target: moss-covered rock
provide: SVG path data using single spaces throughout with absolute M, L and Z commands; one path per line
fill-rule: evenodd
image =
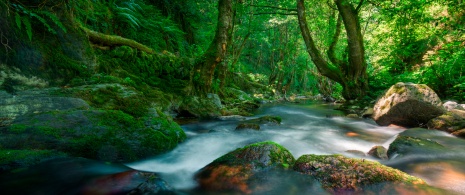
M 430 139 L 426 139 L 417 137 L 399 134 L 395 140 L 395 141 L 391 143 L 387 152 L 387 155 L 391 158 L 395 157 L 396 158 L 401 157 L 408 154 L 429 154 L 432 152 L 436 152 L 445 151 L 446 149 L 445 147 L 437 142 Z
M 223 107 L 219 98 L 217 94 L 209 94 L 205 97 L 191 96 L 184 99 L 178 109 L 178 117 L 187 117 L 208 118 L 213 118 L 221 116 L 221 111 Z
M 392 86 L 377 102 L 374 107 L 373 119 L 375 120 L 377 124 L 385 126 L 392 124 L 408 127 L 419 127 L 425 125 L 431 119 L 441 115 L 446 111 L 441 105 L 442 103 L 437 94 L 429 87 L 423 84 L 404 83 L 400 82 Z
M 64 157 L 67 156 L 65 153 L 59 152 L 52 150 L 20 150 L 0 149 L 0 173 L 6 172 L 12 170 L 30 166 L 54 158 Z
M 295 159 L 289 151 L 280 145 L 269 141 L 249 145 L 243 148 L 237 149 L 219 158 L 200 170 L 195 176 L 196 180 L 202 189 L 208 190 L 227 191 L 233 191 L 243 193 L 250 193 L 254 190 L 249 185 L 249 184 L 259 172 L 268 170 L 271 168 L 284 168 L 286 169 L 294 163 Z
M 2 131 L 2 135 L 0 139 L 3 147 L 9 149 L 25 150 L 29 149 L 50 150 L 54 150 L 66 153 L 75 156 L 115 162 L 126 162 L 148 157 L 170 150 L 185 139 L 186 135 L 178 125 L 165 116 L 137 119 L 120 111 L 82 110 L 75 111 L 62 111 L 50 112 L 24 117 L 15 121 L 15 123 Z
M 462 110 L 452 109 L 451 110 L 444 114 L 435 118 L 430 120 L 427 124 L 428 128 L 431 129 L 435 129 L 445 131 L 451 133 L 452 133 L 458 130 L 465 128 L 465 111 Z
M 458 137 L 465 138 L 465 129 L 460 129 L 462 130 L 458 130 L 452 133 L 452 135 L 454 135 Z
M 295 170 L 302 173 L 312 175 L 320 181 L 323 187 L 329 191 L 334 193 L 348 191 L 361 191 L 364 187 L 385 182 L 394 182 L 418 184 L 425 184 L 425 182 L 418 178 L 414 177 L 395 169 L 383 165 L 377 162 L 360 159 L 354 159 L 345 157 L 341 155 L 303 155 L 295 162 L 294 169 Z
M 376 158 L 383 160 L 387 160 L 389 159 L 387 155 L 387 149 L 382 146 L 375 146 L 370 149 L 370 150 L 367 154 Z
M 251 129 L 256 130 L 260 130 L 260 125 L 257 124 L 243 123 L 238 125 L 237 126 L 235 129 L 236 130 Z

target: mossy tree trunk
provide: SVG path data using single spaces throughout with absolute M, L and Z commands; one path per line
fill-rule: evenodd
M 359 10 L 364 1 L 362 0 L 356 9 L 348 0 L 334 0 L 335 3 L 339 12 L 339 17 L 336 28 L 337 29 L 328 52 L 329 62 L 325 60 L 316 46 L 309 29 L 307 25 L 304 0 L 297 0 L 298 19 L 302 34 L 307 47 L 307 51 L 318 70 L 322 75 L 342 85 L 343 89 L 342 95 L 345 99 L 350 100 L 362 98 L 368 90 L 368 77 L 366 71 L 367 65 L 365 59 L 364 45 L 358 16 Z M 341 22 L 341 18 L 344 25 L 347 36 L 348 43 L 348 61 L 337 59 L 334 53 L 334 48 L 338 40 L 340 34 Z
M 221 63 L 225 56 L 228 43 L 228 37 L 230 34 L 232 23 L 232 0 L 219 0 L 218 9 L 219 13 L 217 26 L 215 35 L 213 40 L 206 52 L 197 61 L 194 66 L 193 72 L 191 78 L 191 94 L 204 94 L 208 93 L 212 91 L 212 85 L 213 77 L 216 67 Z

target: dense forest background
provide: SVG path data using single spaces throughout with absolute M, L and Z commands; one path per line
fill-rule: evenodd
M 224 93 L 224 87 L 237 88 L 253 93 L 252 88 L 265 88 L 279 95 L 288 94 L 322 95 L 328 97 L 352 99 L 375 98 L 385 89 L 397 82 L 425 83 L 432 88 L 444 99 L 465 100 L 465 78 L 463 74 L 465 63 L 465 3 L 460 0 L 364 1 L 322 1 L 224 0 L 220 1 L 208 0 L 191 1 L 175 0 L 134 0 L 34 1 L 8 0 L 0 3 L 2 8 L 1 35 L 2 50 L 0 60 L 5 66 L 15 67 L 43 78 L 50 84 L 67 85 L 97 79 L 117 77 L 130 85 L 156 87 L 166 91 L 184 94 Z M 356 68 L 360 75 L 339 79 L 326 73 L 315 61 L 314 56 L 309 55 L 299 22 L 298 2 L 302 3 L 306 20 L 306 24 L 319 57 L 331 71 L 341 72 L 347 75 Z M 357 29 L 361 35 L 362 68 L 351 65 L 353 59 L 351 35 L 342 10 L 343 5 L 347 7 L 356 20 Z M 365 91 L 356 95 L 344 95 L 344 89 L 353 90 L 358 87 Z M 91 44 L 89 49 L 83 40 L 86 36 Z M 218 54 L 216 60 L 210 61 L 212 52 Z M 34 52 L 33 47 L 40 47 L 42 53 Z M 215 48 L 219 43 L 223 49 Z

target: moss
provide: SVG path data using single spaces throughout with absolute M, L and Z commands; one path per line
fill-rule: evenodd
M 414 177 L 395 169 L 383 165 L 378 162 L 359 159 L 347 158 L 341 155 L 302 155 L 296 162 L 294 166 L 294 170 L 313 176 L 321 182 L 323 187 L 331 191 L 350 190 L 362 190 L 364 186 L 376 184 L 384 182 L 399 182 L 415 184 L 425 184 L 425 182 L 418 178 Z
M 0 173 L 6 171 L 22 168 L 36 164 L 46 159 L 58 157 L 62 157 L 66 156 L 66 154 L 58 152 L 51 150 L 18 150 L 0 149 Z
M 427 139 L 412 137 L 413 136 L 398 135 L 395 141 L 391 143 L 387 152 L 388 155 L 391 159 L 394 154 L 397 154 L 401 156 L 411 153 L 416 153 L 414 154 L 423 153 L 428 153 L 432 151 L 442 150 L 446 148 L 442 145 L 434 141 Z
M 234 129 L 238 130 L 247 129 L 260 130 L 260 126 L 257 124 L 244 123 L 240 124 Z
M 3 147 L 13 149 L 54 149 L 76 156 L 109 161 L 132 161 L 162 153 L 172 149 L 179 143 L 185 140 L 186 136 L 184 132 L 179 125 L 172 121 L 169 117 L 162 114 L 158 117 L 149 118 L 145 117 L 139 118 L 134 117 L 121 111 L 109 110 L 111 111 L 77 111 L 55 112 L 44 113 L 33 117 L 19 124 L 14 124 L 7 129 L 1 139 Z

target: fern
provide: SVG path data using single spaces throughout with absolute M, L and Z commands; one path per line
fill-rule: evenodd
M 15 19 L 17 27 L 21 30 L 21 17 L 17 12 L 15 15 Z
M 48 11 L 38 10 L 32 10 L 32 11 L 18 4 L 11 4 L 11 7 L 14 8 L 15 12 L 15 21 L 17 26 L 21 31 L 22 27 L 22 24 L 24 24 L 27 35 L 30 41 L 32 41 L 32 27 L 30 19 L 35 18 L 43 25 L 47 28 L 47 30 L 53 34 L 56 34 L 56 30 L 53 28 L 51 26 L 47 20 L 43 17 L 48 17 L 51 21 L 66 33 L 67 31 L 65 27 L 54 14 Z M 22 14 L 23 16 L 20 15 Z
M 30 41 L 32 41 L 32 27 L 30 21 L 28 17 L 22 17 L 22 21 L 25 26 L 26 30 L 26 32 Z

